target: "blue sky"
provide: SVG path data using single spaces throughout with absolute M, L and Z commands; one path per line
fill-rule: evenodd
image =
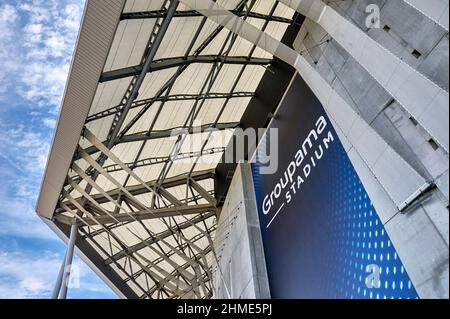
M 49 298 L 65 251 L 65 246 L 35 214 L 34 209 L 57 117 L 84 6 L 84 0 L 33 0 L 11 1 L 0 0 L 0 198 L 0 298 Z M 115 294 L 80 260 L 76 257 L 75 262 L 81 279 L 73 284 L 80 287 L 70 289 L 68 298 L 116 298 Z

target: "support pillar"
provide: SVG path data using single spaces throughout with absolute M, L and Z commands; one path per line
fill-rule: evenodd
M 71 227 L 70 234 L 66 254 L 61 267 L 53 293 L 52 298 L 55 299 L 66 299 L 67 295 L 68 285 L 69 283 L 74 250 L 76 239 L 78 232 L 78 225 L 74 223 Z
M 52 299 L 58 299 L 58 296 L 61 289 L 61 286 L 64 273 L 65 266 L 66 256 L 64 256 L 63 262 L 62 262 L 57 279 L 55 285 L 52 295 Z

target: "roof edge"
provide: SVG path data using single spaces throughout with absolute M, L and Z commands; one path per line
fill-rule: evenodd
M 86 119 L 92 104 L 101 74 L 104 68 L 120 19 L 126 0 L 88 0 L 85 6 L 83 17 L 75 48 L 63 98 L 57 126 L 54 134 L 40 191 L 36 206 L 37 215 L 51 220 L 61 191 L 74 154 Z

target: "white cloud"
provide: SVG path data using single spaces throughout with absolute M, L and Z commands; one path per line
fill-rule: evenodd
M 46 251 L 41 251 L 36 253 L 28 252 L 25 253 L 0 251 L 0 283 L 0 298 L 12 299 L 15 298 L 46 298 L 50 297 L 62 262 L 62 256 Z M 70 289 L 81 289 L 85 291 L 98 292 L 103 292 L 108 291 L 106 287 L 102 285 L 95 279 L 90 276 L 91 270 L 78 258 L 74 258 L 74 270 L 71 276 L 79 276 L 71 279 L 71 283 L 79 286 L 74 286 Z
M 56 124 L 56 119 L 54 118 L 45 118 L 42 120 L 44 125 L 47 127 L 52 129 L 55 128 Z
M 17 10 L 12 6 L 8 4 L 3 4 L 5 5 L 0 6 L 0 29 L 1 27 L 2 31 L 0 34 L 1 39 L 2 38 L 9 37 L 13 34 L 12 30 L 14 26 L 14 24 L 18 17 Z
M 7 183 L 0 183 L 0 235 L 42 238 L 55 238 L 34 212 L 34 207 L 40 187 L 41 177 L 45 167 L 51 139 L 48 128 L 54 128 L 56 123 L 54 114 L 58 108 L 65 84 L 73 49 L 77 35 L 83 7 L 84 0 L 25 0 L 25 1 L 5 3 L 0 4 L 0 100 L 8 101 L 1 106 L 4 112 L 14 112 L 14 101 L 22 99 L 21 104 L 27 104 L 28 123 L 19 124 L 27 117 L 21 116 L 18 123 L 0 120 L 0 178 Z
M 34 102 L 36 106 L 44 107 L 47 106 L 50 113 L 56 113 L 63 93 L 66 79 L 69 68 L 69 64 L 57 65 L 46 62 L 33 62 L 28 65 L 27 70 L 24 70 L 23 77 L 21 84 L 18 89 L 18 93 L 26 100 Z M 40 54 L 38 50 L 36 54 Z
M 2 71 L 0 78 L 0 97 L 4 100 L 7 93 L 11 88 L 15 88 L 15 92 L 35 107 L 47 107 L 50 112 L 55 113 L 59 107 L 64 88 L 77 35 L 83 7 L 84 0 L 68 0 L 64 1 L 52 0 L 28 0 L 14 4 L 0 5 L 0 67 Z
M 0 298 L 41 298 L 50 296 L 62 259 L 60 255 L 44 250 L 39 250 L 39 242 L 49 242 L 52 246 L 57 246 L 56 242 L 47 241 L 57 239 L 56 235 L 38 218 L 34 210 L 47 157 L 51 139 L 48 128 L 54 128 L 56 122 L 55 117 L 63 92 L 82 13 L 84 0 L 28 0 L 18 1 L 6 0 L 0 2 L 0 105 L 2 114 L 8 114 L 8 118 L 0 118 L 0 218 L 0 237 L 6 241 L 22 240 L 35 243 L 25 251 L 19 246 L 7 246 L 7 252 L 0 247 Z M 83 263 L 76 258 L 81 277 L 81 287 L 72 291 L 104 292 L 109 290 L 98 281 Z
M 4 96 L 10 87 L 8 79 L 10 75 L 14 73 L 18 66 L 18 63 L 16 59 L 15 49 L 13 47 L 16 23 L 18 16 L 17 9 L 10 5 L 6 4 L 0 6 L 0 62 L 1 71 L 0 74 L 0 99 Z
M 16 166 L 21 170 L 23 174 L 29 176 L 33 173 L 33 177 L 40 177 L 45 166 L 50 146 L 50 142 L 47 136 L 33 130 L 22 125 L 19 125 L 12 129 L 5 128 L 0 122 L 0 127 L 2 127 L 4 134 L 0 135 L 0 152 L 8 159 L 13 159 Z
M 17 236 L 31 238 L 37 238 L 56 239 L 55 235 L 51 233 L 38 217 L 34 211 L 34 207 L 39 189 L 41 177 L 43 171 L 45 167 L 49 146 L 48 138 L 23 126 L 19 126 L 13 129 L 9 129 L 0 123 L 1 130 L 7 134 L 0 134 L 0 177 L 7 183 L 0 183 L 0 235 L 7 236 Z
M 53 254 L 45 252 L 39 256 L 29 256 L 16 252 L 0 252 L 0 276 L 3 280 L 0 281 L 0 298 L 35 298 L 50 295 L 52 286 L 58 272 L 58 264 L 60 264 L 59 258 Z
M 35 201 L 32 200 L 23 199 L 23 195 L 30 191 L 25 189 L 19 191 L 23 193 L 18 196 L 22 196 L 22 200 L 15 198 L 11 198 L 11 194 L 6 194 L 4 190 L 0 190 L 0 202 L 2 203 L 2 207 L 0 210 L 0 236 L 12 236 L 22 238 L 47 239 L 52 240 L 57 240 L 56 235 L 39 219 L 34 210 Z

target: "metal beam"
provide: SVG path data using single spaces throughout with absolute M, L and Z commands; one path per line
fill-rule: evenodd
M 117 142 L 117 144 L 148 140 L 167 138 L 179 135 L 180 134 L 201 134 L 206 133 L 212 131 L 220 131 L 232 129 L 239 127 L 239 122 L 233 122 L 231 123 L 220 123 L 215 126 L 210 124 L 204 125 L 200 127 L 182 128 L 177 128 L 161 131 L 154 131 L 150 134 L 144 133 L 140 133 L 131 135 L 127 135 L 121 138 Z
M 211 204 L 214 205 L 218 204 L 215 198 L 216 197 L 211 196 L 208 191 L 204 188 L 196 181 L 190 178 L 189 180 L 189 184 L 205 199 Z
M 239 128 L 240 123 L 236 122 L 232 122 L 230 123 L 222 123 L 215 125 L 210 124 L 204 125 L 200 127 L 182 128 L 174 128 L 166 130 L 158 131 L 152 131 L 151 133 L 145 132 L 129 135 L 124 136 L 116 140 L 115 145 L 132 142 L 144 141 L 165 138 L 175 137 L 179 134 L 201 134 L 206 133 L 212 131 L 220 131 Z M 98 148 L 94 146 L 90 146 L 84 150 L 87 154 L 91 155 L 99 152 Z M 74 161 L 78 160 L 82 157 L 78 154 L 75 154 Z M 107 142 L 103 142 L 104 145 Z
M 76 240 L 78 233 L 78 226 L 76 223 L 71 225 L 69 240 L 67 245 L 67 249 L 66 254 L 64 260 L 64 270 L 61 282 L 60 290 L 58 295 L 58 299 L 66 299 L 67 297 L 68 286 L 71 273 L 73 256 Z
M 65 256 L 61 265 L 55 285 L 54 289 L 52 293 L 52 299 L 58 299 L 58 298 L 61 288 L 65 271 L 66 263 L 66 256 Z
M 156 95 L 157 97 L 162 96 L 166 91 L 166 95 L 169 95 L 173 85 L 180 75 L 187 69 L 188 65 L 184 65 L 179 67 L 172 77 L 163 85 Z M 199 56 L 217 36 L 225 28 L 219 24 L 214 30 L 198 47 L 193 53 L 192 56 Z M 148 103 L 130 120 L 125 128 L 121 132 L 120 136 L 124 136 L 133 126 L 147 111 L 154 103 Z M 186 51 L 184 57 L 188 57 L 194 46 L 207 20 L 204 16 L 196 31 L 194 37 Z M 160 112 L 164 104 L 164 101 L 159 107 L 157 111 L 156 115 L 150 126 L 148 131 L 151 132 L 153 129 Z M 241 2 L 236 6 L 235 10 L 244 10 L 246 0 L 241 0 Z M 135 158 L 138 159 L 139 155 Z M 146 144 L 144 142 L 142 145 Z
M 178 276 L 180 270 L 185 270 L 192 266 L 190 263 L 186 263 L 181 265 L 174 270 L 166 277 L 162 280 L 154 284 L 146 294 L 151 295 L 156 291 L 165 285 L 165 283 L 169 281 Z M 193 260 L 199 260 L 202 256 L 206 255 L 212 251 L 212 246 L 208 245 L 201 253 L 194 254 L 192 257 Z M 207 283 L 210 277 L 205 270 L 204 273 L 196 277 L 192 279 L 194 280 L 196 279 L 200 282 Z M 144 273 L 144 270 L 139 270 L 131 276 L 123 280 L 126 282 L 133 279 L 137 278 Z M 204 237 L 199 234 L 190 240 L 193 244 Z M 205 293 L 205 298 L 211 297 L 212 292 L 210 287 L 207 289 L 209 293 Z M 153 261 L 154 264 L 158 264 L 165 259 L 159 258 Z M 194 283 L 191 279 L 190 281 L 185 283 L 192 285 L 191 289 L 194 289 Z M 166 256 L 171 257 L 173 254 L 173 252 L 169 252 Z M 183 246 L 187 247 L 190 245 L 187 243 L 183 243 Z M 202 273 L 201 269 L 199 273 Z M 189 291 L 185 292 L 188 293 Z
M 146 105 L 151 103 L 152 104 L 156 102 L 168 102 L 189 101 L 210 100 L 224 99 L 245 98 L 251 98 L 255 96 L 255 92 L 234 92 L 230 94 L 228 93 L 220 93 L 198 94 L 177 94 L 166 96 L 159 96 L 133 102 L 131 109 Z M 117 105 L 106 110 L 93 114 L 87 118 L 86 123 L 88 123 L 110 116 L 117 114 L 120 110 L 121 105 Z
M 210 73 L 208 77 L 208 81 L 204 83 L 203 87 L 200 89 L 209 92 L 215 84 L 221 73 L 222 69 L 225 64 L 223 61 L 219 63 L 215 64 L 210 69 Z M 220 49 L 218 55 L 224 56 L 228 56 L 239 37 L 230 32 L 229 31 Z M 194 122 L 198 117 L 204 105 L 205 101 L 204 100 L 199 103 L 197 103 L 193 106 L 184 126 L 188 125 L 192 126 Z M 233 92 L 237 86 L 244 72 L 248 66 L 248 64 L 244 64 L 240 66 L 240 71 L 238 75 L 235 79 L 230 92 Z M 256 3 L 256 0 L 244 0 L 240 2 L 244 6 L 242 10 L 246 13 L 251 12 L 253 7 Z M 173 161 L 165 164 L 160 174 L 160 180 L 163 181 L 173 166 Z M 225 110 L 229 100 L 224 100 L 213 124 L 219 123 L 221 116 Z M 186 139 L 185 136 L 179 135 L 179 139 L 177 141 L 177 148 L 173 149 L 174 155 L 179 151 Z M 210 131 L 207 137 L 203 144 L 202 149 L 205 148 L 212 134 Z M 252 59 L 253 57 L 254 49 L 247 54 L 245 59 Z M 190 172 L 194 172 L 198 159 L 197 157 L 192 166 Z M 248 19 L 248 14 L 244 14 L 243 20 Z
M 186 183 L 188 176 L 187 174 L 180 175 L 165 179 L 161 186 L 167 189 L 187 184 Z M 209 179 L 214 179 L 215 170 L 212 169 L 194 172 L 190 177 L 194 180 L 199 181 Z M 148 188 L 140 184 L 131 186 L 124 187 L 131 195 L 136 196 L 144 194 L 149 192 Z M 101 194 L 92 195 L 92 197 L 97 203 L 102 204 L 108 202 L 110 200 Z M 106 194 L 113 198 L 117 198 L 121 193 L 120 189 L 117 188 L 106 192 Z M 149 188 L 153 189 L 156 185 L 158 181 L 151 181 L 146 183 Z M 70 209 L 75 208 L 68 202 L 64 202 Z M 78 201 L 82 200 L 79 197 L 77 200 Z
M 201 214 L 189 220 L 179 224 L 175 226 L 176 230 L 168 229 L 158 234 L 157 236 L 148 238 L 147 240 L 143 241 L 129 247 L 126 251 L 122 251 L 115 254 L 105 261 L 107 265 L 115 261 L 125 257 L 129 254 L 144 248 L 157 242 L 161 239 L 167 238 L 167 237 L 171 236 L 174 232 L 192 227 L 192 225 L 203 221 L 215 216 L 215 212 L 209 212 L 204 214 Z
M 196 195 L 196 196 L 188 198 L 189 199 L 183 199 L 182 202 L 185 206 L 191 203 L 195 203 L 198 204 L 198 201 L 202 198 L 204 198 L 200 195 Z M 90 230 L 89 235 L 94 237 L 95 236 L 105 231 L 104 229 L 99 229 L 95 231 Z M 119 227 L 121 227 L 125 225 L 127 225 L 122 223 L 120 224 L 112 225 L 107 228 L 110 230 L 112 230 Z M 64 224 L 69 224 L 71 219 L 69 218 L 71 217 L 67 217 L 67 222 Z M 208 193 L 212 196 L 214 195 L 214 191 L 212 190 Z M 86 207 L 89 211 L 90 207 L 89 204 L 88 203 Z M 126 199 L 122 202 L 126 203 Z M 177 226 L 172 226 L 175 227 Z
M 147 73 L 149 72 L 154 59 L 159 48 L 168 29 L 174 13 L 179 4 L 179 0 L 172 0 L 163 21 L 162 22 L 157 33 L 153 33 L 154 40 L 150 47 L 144 62 L 141 66 L 140 72 L 135 72 L 133 76 L 137 76 L 128 96 L 127 96 L 125 104 L 118 117 L 111 128 L 110 136 L 107 145 L 109 149 L 111 149 L 117 136 L 130 109 L 132 104 L 137 97 L 139 93 L 138 93 Z
M 194 259 L 198 259 L 202 256 L 200 255 L 205 255 L 211 252 L 212 251 L 212 247 L 211 246 L 207 246 L 201 253 L 197 253 L 193 258 Z M 173 270 L 172 273 L 161 282 L 158 284 L 163 284 L 168 281 L 170 280 L 177 275 L 177 271 Z M 158 289 L 157 285 L 155 285 L 146 293 L 151 294 L 153 294 L 154 293 L 156 289 Z M 179 266 L 180 269 L 186 269 L 190 267 L 190 266 L 189 262 Z M 139 273 L 141 273 L 140 270 Z
M 130 222 L 138 220 L 146 220 L 163 218 L 183 215 L 187 215 L 198 214 L 215 211 L 216 209 L 215 205 L 211 204 L 200 204 L 202 205 L 183 206 L 179 206 L 167 208 L 155 209 L 148 209 L 144 211 L 138 211 L 127 214 L 122 213 L 120 214 L 113 214 L 100 216 L 96 216 L 94 221 L 88 217 L 83 218 L 85 224 L 94 226 L 100 224 L 104 225 L 109 224 L 113 224 L 119 222 Z M 60 215 L 56 215 L 55 219 L 62 222 L 66 222 L 65 218 L 60 220 Z
M 84 229 L 80 226 L 81 235 L 80 233 L 76 240 L 76 247 L 78 250 L 79 257 L 83 259 L 88 265 L 90 265 L 99 276 L 104 276 L 103 279 L 107 278 L 109 281 L 108 285 L 116 287 L 115 291 L 119 290 L 123 295 L 121 296 L 131 299 L 138 299 L 139 297 L 135 291 L 130 286 L 126 284 L 118 273 L 114 271 L 111 271 L 110 267 L 104 264 L 104 259 L 100 254 L 97 249 L 94 248 L 91 243 L 87 241 L 83 235 L 85 235 Z M 70 236 L 71 225 L 61 223 L 56 220 L 52 222 L 46 222 L 59 236 L 63 236 L 68 239 Z M 120 268 L 120 264 L 116 264 Z M 102 252 L 107 255 L 105 251 Z
M 149 104 L 152 104 L 156 102 L 187 101 L 207 100 L 222 99 L 245 98 L 251 98 L 255 96 L 254 92 L 235 92 L 230 94 L 228 93 L 219 93 L 197 94 L 178 94 L 166 96 L 159 96 L 133 102 L 131 109 L 132 109 Z M 119 105 L 97 113 L 92 115 L 87 118 L 86 123 L 87 123 L 110 116 L 114 115 L 120 112 L 121 105 Z
M 205 235 L 201 233 L 198 233 L 188 241 L 195 243 L 205 238 Z M 180 244 L 180 249 L 185 250 L 183 249 L 188 249 L 190 244 L 185 241 Z M 162 257 L 157 257 L 159 258 L 154 259 L 154 264 L 158 264 L 164 261 L 166 259 Z M 209 232 L 215 231 L 217 229 L 216 225 L 214 225 L 209 228 L 208 229 Z M 169 257 L 173 256 L 176 252 L 170 251 L 166 253 L 168 258 Z M 143 272 L 139 271 L 138 271 L 132 275 L 136 278 Z M 173 228 L 173 232 L 176 234 L 178 233 L 178 229 L 175 225 Z M 110 258 L 106 261 L 109 263 L 113 262 Z M 186 263 L 187 267 L 191 266 L 191 264 L 190 263 Z M 206 246 L 212 250 L 212 247 L 209 245 Z M 128 280 L 131 278 L 128 278 L 124 280 Z M 148 245 L 145 247 L 149 247 Z
M 227 64 L 250 65 L 269 65 L 274 59 L 256 58 L 251 58 L 238 56 L 230 57 L 211 55 L 203 55 L 205 56 L 200 56 L 178 57 L 156 60 L 149 64 L 148 69 L 144 66 L 140 65 L 109 71 L 102 74 L 99 81 L 101 83 L 124 78 L 141 74 L 145 71 L 146 73 L 159 71 L 163 70 L 197 63 L 206 64 L 222 63 Z
M 165 198 L 173 205 L 176 207 L 179 207 L 183 206 L 183 203 L 175 196 L 164 188 L 163 187 L 159 187 L 158 192 L 161 195 Z
M 146 11 L 138 12 L 122 13 L 121 20 L 146 19 L 152 19 L 164 17 L 167 11 L 163 10 L 156 10 L 152 11 Z M 262 20 L 278 22 L 291 24 L 294 20 L 279 16 L 273 16 L 262 14 L 255 12 L 245 12 L 241 10 L 231 10 L 234 14 L 241 17 L 245 15 L 252 18 L 262 19 Z M 176 11 L 173 18 L 184 17 L 203 17 L 202 14 L 194 10 L 185 10 L 181 11 Z
M 165 16 L 162 22 L 156 21 L 154 24 L 150 38 L 144 55 L 141 61 L 142 71 L 132 79 L 123 97 L 121 105 L 123 105 L 115 116 L 110 127 L 105 144 L 109 150 L 115 145 L 115 142 L 121 128 L 128 114 L 132 104 L 136 99 L 139 94 L 139 90 L 144 80 L 150 66 L 153 61 L 172 19 L 173 15 L 179 4 L 179 0 L 171 0 Z M 107 159 L 106 155 L 102 153 L 97 160 L 97 163 L 102 167 Z M 85 191 L 89 194 L 92 189 L 92 185 L 87 185 Z M 97 179 L 99 172 L 97 172 L 91 177 L 95 181 Z M 163 3 L 163 8 L 170 2 L 167 0 Z M 92 166 L 91 165 L 86 171 L 92 171 Z M 82 205 L 83 207 L 87 201 L 83 201 Z
M 133 169 L 140 167 L 144 167 L 164 163 L 170 161 L 174 161 L 198 157 L 196 156 L 201 156 L 213 154 L 221 153 L 225 151 L 225 147 L 218 147 L 196 152 L 181 153 L 175 158 L 170 157 L 172 156 L 155 157 L 144 159 L 131 163 L 127 163 L 125 164 L 128 168 Z M 120 166 L 116 164 L 110 165 L 103 168 L 109 173 L 115 172 L 123 170 Z

